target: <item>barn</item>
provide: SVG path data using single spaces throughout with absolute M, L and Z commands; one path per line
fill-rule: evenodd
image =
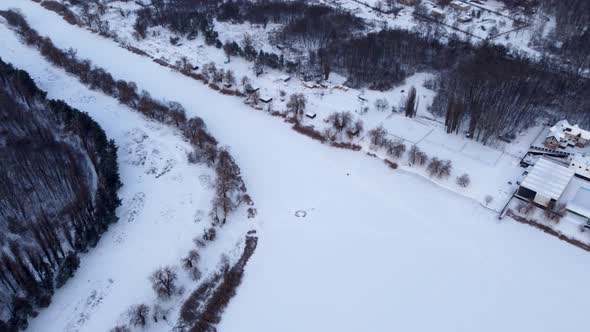
M 535 164 L 523 180 L 516 194 L 519 198 L 532 201 L 540 206 L 547 207 L 552 203 L 558 202 L 563 193 L 573 177 L 575 172 L 571 169 L 558 163 L 542 157 Z

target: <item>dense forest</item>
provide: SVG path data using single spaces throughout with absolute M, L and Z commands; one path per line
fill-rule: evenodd
M 101 127 L 86 114 L 70 107 L 62 101 L 47 100 L 44 92 L 38 89 L 33 81 L 25 71 L 18 70 L 0 60 L 0 159 L 0 331 L 13 331 L 27 327 L 27 317 L 36 315 L 37 308 L 49 306 L 54 289 L 63 285 L 73 274 L 79 263 L 77 253 L 82 252 L 95 245 L 109 225 L 117 221 L 115 210 L 120 204 L 117 193 L 121 185 L 118 174 L 117 147 L 113 141 L 109 141 Z

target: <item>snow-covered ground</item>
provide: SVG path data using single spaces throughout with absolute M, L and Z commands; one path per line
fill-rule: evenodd
M 288 125 L 244 105 L 240 99 L 221 95 L 190 79 L 121 48 L 113 42 L 66 23 L 56 15 L 29 1 L 3 0 L 0 8 L 21 7 L 32 26 L 63 48 L 75 47 L 80 55 L 109 70 L 114 77 L 133 81 L 156 97 L 182 102 L 189 114 L 202 116 L 215 137 L 230 148 L 242 170 L 248 189 L 257 204 L 260 240 L 257 250 L 247 267 L 245 276 L 219 327 L 219 331 L 435 331 L 573 331 L 587 326 L 586 318 L 581 313 L 590 295 L 585 283 L 590 271 L 590 254 L 527 226 L 506 219 L 499 223 L 496 213 L 484 208 L 476 201 L 443 188 L 423 176 L 401 170 L 393 171 L 379 160 L 356 152 L 331 148 L 308 139 L 290 130 Z M 77 315 L 73 305 L 58 307 L 68 290 L 84 280 L 76 279 L 57 294 L 55 302 L 32 324 L 40 331 L 61 330 L 63 318 Z M 89 314 L 100 331 L 113 326 L 112 317 L 97 311 Z M 13 40 L 3 37 L 0 57 L 17 47 Z M 494 159 L 470 147 L 464 147 L 468 153 L 487 162 Z M 71 290 L 69 302 L 85 301 L 88 294 Z M 131 289 L 119 291 L 122 298 L 139 296 Z M 156 242 L 159 249 L 167 248 L 171 241 Z M 306 218 L 294 216 L 297 210 L 307 211 Z M 169 330 L 161 324 L 153 330 Z M 95 331 L 83 325 L 82 331 Z M 85 264 L 95 263 L 86 258 Z

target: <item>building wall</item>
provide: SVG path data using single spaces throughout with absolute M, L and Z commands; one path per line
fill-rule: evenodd
M 551 199 L 542 195 L 538 193 L 535 195 L 534 202 L 545 207 L 547 207 L 548 206 Z

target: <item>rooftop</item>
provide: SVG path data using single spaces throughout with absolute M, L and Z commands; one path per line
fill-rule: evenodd
M 523 181 L 521 185 L 542 195 L 553 199 L 558 200 L 574 175 L 574 171 L 567 167 L 542 157 L 537 161 Z
M 583 188 L 579 188 L 572 200 L 569 201 L 567 205 L 568 210 L 580 215 L 590 218 L 590 188 L 581 187 Z

